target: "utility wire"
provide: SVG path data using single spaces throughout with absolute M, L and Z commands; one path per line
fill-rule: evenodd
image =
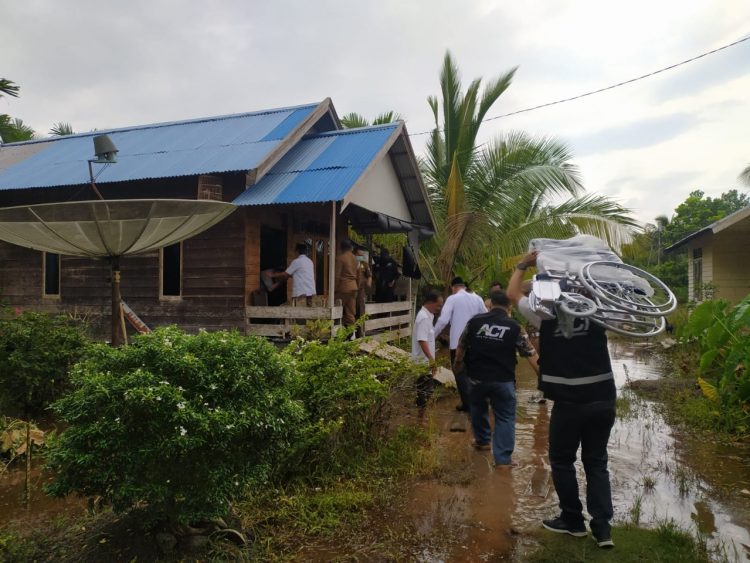
M 579 99 L 627 85 L 673 69 L 734 46 L 744 42 L 750 40 L 750 35 L 731 43 L 696 56 L 657 70 L 649 73 L 607 86 L 602 88 L 566 98 L 499 115 L 484 119 L 483 123 L 551 106 Z M 434 133 L 435 129 L 416 133 L 409 133 L 410 137 Z M 438 131 L 444 131 L 441 127 Z

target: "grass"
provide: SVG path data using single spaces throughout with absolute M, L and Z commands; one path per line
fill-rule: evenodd
M 197 558 L 203 561 L 287 561 L 297 557 L 300 550 L 312 545 L 330 543 L 337 546 L 372 545 L 372 519 L 395 508 L 403 483 L 411 478 L 437 474 L 439 467 L 436 450 L 433 446 L 434 429 L 415 426 L 400 426 L 362 462 L 352 476 L 316 480 L 315 484 L 302 481 L 253 491 L 247 499 L 235 503 L 233 508 L 251 542 L 243 549 L 217 537 Z M 181 551 L 160 559 L 151 532 L 138 530 L 138 514 L 118 516 L 107 510 L 101 514 L 72 518 L 60 518 L 32 530 L 11 526 L 0 527 L 0 561 L 9 563 L 35 561 L 74 561 L 78 562 L 121 561 L 189 561 Z M 409 537 L 394 535 L 383 550 L 397 560 L 402 559 L 401 546 L 409 547 Z M 399 534 L 387 528 L 383 534 Z
M 290 484 L 282 488 L 261 491 L 235 506 L 244 526 L 256 540 L 251 547 L 250 560 L 279 561 L 288 559 L 305 547 L 332 541 L 340 545 L 352 545 L 363 542 L 362 537 L 371 532 L 371 518 L 392 506 L 399 495 L 401 484 L 405 478 L 430 475 L 438 471 L 438 461 L 431 440 L 431 431 L 423 428 L 402 426 L 366 461 L 354 477 L 312 485 L 304 482 Z
M 640 563 L 646 561 L 653 563 L 704 563 L 710 560 L 704 544 L 698 541 L 688 532 L 681 529 L 672 521 L 662 522 L 656 529 L 647 529 L 627 525 L 614 527 L 612 534 L 616 547 L 610 550 L 603 550 L 597 547 L 590 537 L 584 538 L 575 538 L 565 535 L 552 533 L 542 530 L 534 533 L 534 539 L 539 542 L 538 548 L 522 559 L 532 563 L 551 563 L 615 561 L 619 563 Z

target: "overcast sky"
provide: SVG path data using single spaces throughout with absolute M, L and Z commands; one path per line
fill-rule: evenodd
M 0 112 L 20 118 L 44 135 L 56 121 L 70 122 L 76 132 L 225 114 L 307 103 L 331 97 L 340 116 L 353 110 L 370 117 L 391 108 L 404 116 L 411 134 L 429 130 L 434 124 L 425 97 L 439 92 L 438 75 L 444 53 L 450 48 L 459 62 L 465 84 L 477 76 L 488 78 L 519 65 L 513 84 L 489 113 L 494 116 L 585 92 L 656 70 L 750 35 L 750 0 L 632 0 L 628 2 L 593 0 L 529 0 L 525 2 L 421 0 L 264 0 L 129 0 L 125 2 L 82 0 L 0 0 L 0 75 L 21 85 L 21 98 L 0 98 Z M 480 140 L 513 129 L 557 137 L 571 145 L 588 191 L 613 196 L 644 222 L 671 211 L 695 188 L 714 196 L 739 185 L 737 176 L 750 162 L 750 45 L 749 41 L 668 72 L 596 96 L 485 123 Z M 416 151 L 422 152 L 425 136 L 412 136 Z

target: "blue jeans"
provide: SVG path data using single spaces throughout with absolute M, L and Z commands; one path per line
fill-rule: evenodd
M 586 476 L 586 501 L 588 511 L 592 518 L 590 524 L 591 531 L 597 537 L 608 537 L 611 531 L 610 522 L 613 516 L 613 510 L 609 477 L 607 445 L 615 419 L 615 401 L 575 404 L 556 401 L 552 410 L 549 433 L 549 456 L 554 484 L 559 500 L 562 520 L 572 526 L 584 526 L 584 521 L 576 471 L 574 465 L 579 447 Z
M 470 408 L 472 427 L 477 444 L 488 444 L 492 441 L 493 456 L 496 464 L 505 465 L 511 463 L 511 456 L 514 449 L 515 435 L 516 393 L 514 382 L 485 382 L 473 380 L 470 392 Z M 488 402 L 492 409 L 494 416 L 495 426 L 493 435 L 490 427 Z

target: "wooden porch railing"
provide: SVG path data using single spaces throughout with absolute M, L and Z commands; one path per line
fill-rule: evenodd
M 291 339 L 295 331 L 304 331 L 307 321 L 321 320 L 330 321 L 336 331 L 341 325 L 343 308 L 339 305 L 333 307 L 321 306 L 307 307 L 303 305 L 295 306 L 246 306 L 246 333 L 284 340 Z M 411 304 L 407 301 L 388 303 L 370 303 L 366 304 L 365 336 L 373 336 L 385 342 L 411 336 Z

